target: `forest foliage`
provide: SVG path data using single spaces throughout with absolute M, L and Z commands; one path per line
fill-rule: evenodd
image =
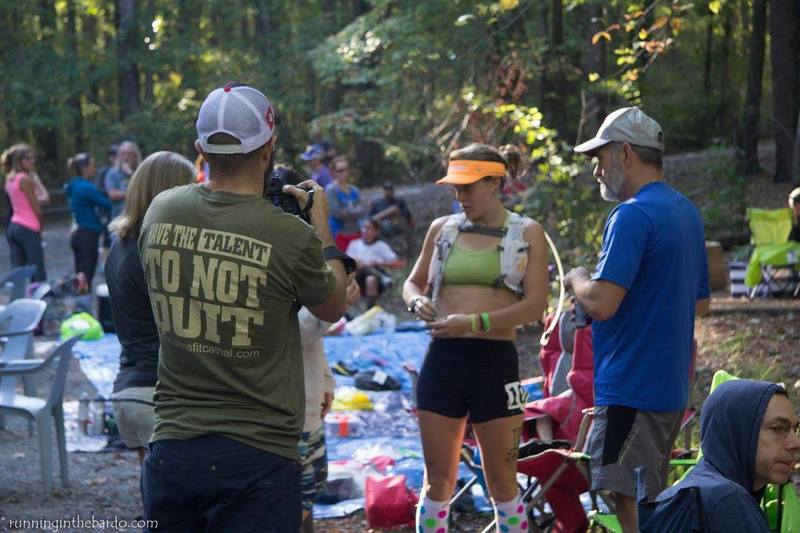
M 529 178 L 537 192 L 526 208 L 541 219 L 550 218 L 571 245 L 595 243 L 602 228 L 603 211 L 593 191 L 572 185 L 587 163 L 571 157 L 571 146 L 593 135 L 606 113 L 624 105 L 639 104 L 664 127 L 669 152 L 719 145 L 734 145 L 743 163 L 755 149 L 751 141 L 786 129 L 795 143 L 800 90 L 789 95 L 788 113 L 773 114 L 773 85 L 800 88 L 800 8 L 787 8 L 791 1 L 770 3 L 770 30 L 763 29 L 767 0 L 504 0 L 493 2 L 482 0 L 304 0 L 292 3 L 273 0 L 20 0 L 0 3 L 0 17 L 4 38 L 0 61 L 5 74 L 0 101 L 0 141 L 4 146 L 21 141 L 32 143 L 40 154 L 42 176 L 55 188 L 66 178 L 65 160 L 77 151 L 89 151 L 101 158 L 108 143 L 133 138 L 146 153 L 167 148 L 194 158 L 194 119 L 206 93 L 230 79 L 244 81 L 265 90 L 281 114 L 278 159 L 300 166 L 298 155 L 309 142 L 327 139 L 353 158 L 359 184 L 370 185 L 389 179 L 399 183 L 423 182 L 440 175 L 449 150 L 472 141 L 519 144 L 529 157 Z M 776 179 L 797 179 L 797 162 L 776 164 Z M 788 79 L 772 79 L 773 62 L 796 67 Z M 780 48 L 769 53 L 773 39 L 782 39 Z M 747 172 L 759 172 L 751 157 Z

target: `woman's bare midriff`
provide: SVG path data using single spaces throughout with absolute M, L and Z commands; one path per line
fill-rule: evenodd
M 444 317 L 451 314 L 477 314 L 499 310 L 518 302 L 519 298 L 507 288 L 479 287 L 450 287 L 443 285 L 439 293 L 436 303 L 439 317 Z M 463 337 L 497 340 L 515 340 L 516 334 L 514 327 L 504 329 L 493 329 L 487 333 L 483 332 L 465 335 Z

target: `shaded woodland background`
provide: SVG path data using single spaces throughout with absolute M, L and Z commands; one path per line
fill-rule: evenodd
M 440 175 L 447 152 L 471 141 L 519 144 L 530 157 L 528 176 L 536 193 L 527 197 L 526 210 L 539 217 L 555 214 L 556 225 L 571 245 L 596 243 L 606 211 L 592 187 L 574 187 L 574 180 L 587 169 L 585 160 L 573 160 L 570 147 L 593 134 L 608 111 L 635 102 L 660 121 L 665 131 L 668 153 L 712 147 L 734 147 L 737 164 L 721 169 L 733 199 L 748 177 L 761 173 L 757 156 L 758 140 L 774 141 L 774 181 L 800 181 L 800 144 L 797 136 L 800 107 L 800 0 L 655 0 L 651 1 L 531 0 L 478 1 L 474 0 L 303 0 L 295 2 L 272 0 L 20 0 L 0 3 L 0 67 L 4 73 L 0 97 L 0 146 L 25 140 L 38 151 L 40 175 L 55 189 L 67 178 L 65 160 L 78 151 L 90 151 L 101 161 L 107 144 L 133 138 L 146 154 L 159 149 L 172 149 L 193 158 L 194 122 L 199 105 L 210 90 L 234 78 L 264 89 L 281 113 L 278 160 L 299 165 L 298 155 L 309 142 L 327 139 L 355 160 L 357 184 L 367 186 L 391 179 L 398 183 L 422 183 Z

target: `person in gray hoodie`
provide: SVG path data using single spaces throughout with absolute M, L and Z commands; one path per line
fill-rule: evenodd
M 800 449 L 800 421 L 786 392 L 781 386 L 763 381 L 733 380 L 722 384 L 709 396 L 703 406 L 701 421 L 701 447 L 703 456 L 685 479 L 661 493 L 656 499 L 658 506 L 643 531 L 666 531 L 679 509 L 669 507 L 674 498 L 683 488 L 696 487 L 700 490 L 706 532 L 731 532 L 768 533 L 771 529 L 759 505 L 767 484 L 783 484 L 788 482 Z

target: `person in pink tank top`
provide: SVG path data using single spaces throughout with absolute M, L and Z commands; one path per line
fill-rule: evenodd
M 25 144 L 17 144 L 6 150 L 1 158 L 6 177 L 4 189 L 8 197 L 12 213 L 6 232 L 7 240 L 10 245 L 11 268 L 27 265 L 34 265 L 38 268 L 33 277 L 34 281 L 42 281 L 46 279 L 41 235 L 43 219 L 41 205 L 49 200 L 47 193 L 35 172 L 36 159 L 33 149 Z

